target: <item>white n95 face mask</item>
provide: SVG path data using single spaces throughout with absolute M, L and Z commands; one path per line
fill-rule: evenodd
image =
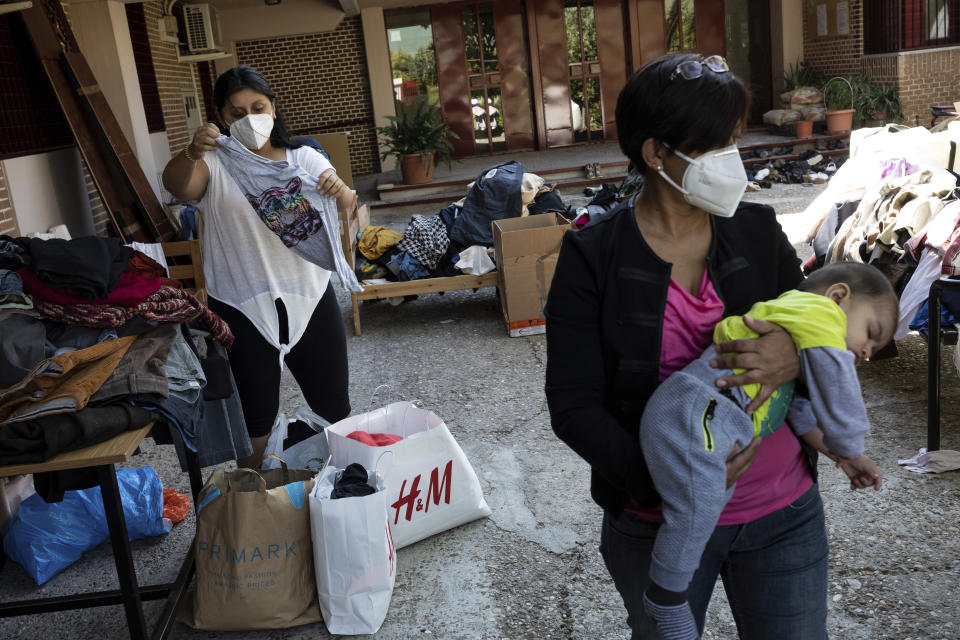
M 249 114 L 230 125 L 230 135 L 250 150 L 256 151 L 260 149 L 269 141 L 274 125 L 274 119 L 272 114 Z
M 731 145 L 723 148 L 706 152 L 697 158 L 692 158 L 677 150 L 670 150 L 689 163 L 682 178 L 682 186 L 678 185 L 661 169 L 658 173 L 671 185 L 683 194 L 685 201 L 712 214 L 724 217 L 733 217 L 748 182 L 746 173 L 736 145 Z

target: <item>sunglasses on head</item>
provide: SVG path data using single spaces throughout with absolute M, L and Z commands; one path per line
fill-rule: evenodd
M 669 77 L 672 82 L 678 75 L 686 80 L 692 80 L 703 76 L 703 68 L 705 67 L 716 73 L 729 72 L 729 67 L 726 60 L 721 55 L 712 55 L 703 59 L 685 61 L 677 65 Z

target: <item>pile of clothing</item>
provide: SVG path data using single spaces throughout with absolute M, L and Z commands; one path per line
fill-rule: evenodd
M 846 148 L 847 144 L 844 140 L 821 140 L 815 143 L 815 149 L 808 150 L 795 155 L 793 147 L 789 145 L 772 149 L 755 149 L 741 152 L 741 157 L 745 162 L 745 169 L 748 180 L 748 191 L 757 191 L 763 188 L 770 188 L 775 183 L 791 184 L 810 183 L 818 184 L 826 182 L 846 162 L 846 156 L 826 157 L 822 151 Z
M 152 434 L 157 441 L 176 443 L 185 466 L 184 449 L 199 453 L 201 465 L 215 464 L 251 453 L 225 350 L 234 340 L 228 325 L 166 274 L 165 265 L 114 238 L 85 237 L 72 240 L 0 237 L 0 465 L 39 463 L 63 453 L 106 441 L 120 433 L 154 423 Z M 37 475 L 34 480 L 38 493 L 54 500 L 66 490 L 95 484 L 94 475 L 62 472 Z
M 926 328 L 926 305 L 930 286 L 938 277 L 960 277 L 960 176 L 921 154 L 909 152 L 909 145 L 898 145 L 897 141 L 909 142 L 909 136 L 893 137 L 887 145 L 852 158 L 837 174 L 829 189 L 810 205 L 805 213 L 814 222 L 808 237 L 815 252 L 803 267 L 807 273 L 826 263 L 852 261 L 875 265 L 885 273 L 900 297 L 900 318 L 895 338 L 902 338 L 910 329 L 921 330 Z M 960 314 L 960 301 L 944 295 L 944 323 L 952 323 Z
M 402 281 L 467 274 L 480 275 L 496 268 L 492 253 L 493 240 L 491 222 L 500 219 L 551 212 L 565 212 L 566 208 L 557 190 L 535 174 L 525 173 L 522 163 L 512 161 L 486 168 L 470 186 L 466 197 L 431 216 L 413 215 L 403 234 L 380 226 L 369 226 L 362 230 L 359 240 L 356 272 L 359 281 Z

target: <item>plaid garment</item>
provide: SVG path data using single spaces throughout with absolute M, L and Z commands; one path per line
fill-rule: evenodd
M 232 332 L 226 323 L 192 295 L 181 289 L 169 286 L 162 286 L 137 307 L 130 307 L 117 305 L 83 304 L 62 305 L 43 300 L 39 298 L 34 299 L 35 310 L 46 318 L 63 323 L 96 328 L 115 328 L 124 324 L 137 315 L 154 322 L 190 322 L 196 320 L 200 327 L 210 332 L 216 340 L 226 347 L 230 347 L 234 339 Z
M 402 251 L 406 251 L 430 271 L 436 269 L 440 260 L 445 254 L 450 242 L 446 227 L 439 216 L 431 216 L 413 215 L 403 236 L 397 246 Z

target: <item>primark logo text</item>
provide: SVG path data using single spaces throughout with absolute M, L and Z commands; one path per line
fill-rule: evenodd
M 297 556 L 295 547 L 298 541 L 285 542 L 281 544 L 270 544 L 239 548 L 232 548 L 206 542 L 202 540 L 198 540 L 197 552 L 200 557 L 207 553 L 210 560 L 215 559 L 239 564 L 272 559 L 285 559 L 291 556 Z

